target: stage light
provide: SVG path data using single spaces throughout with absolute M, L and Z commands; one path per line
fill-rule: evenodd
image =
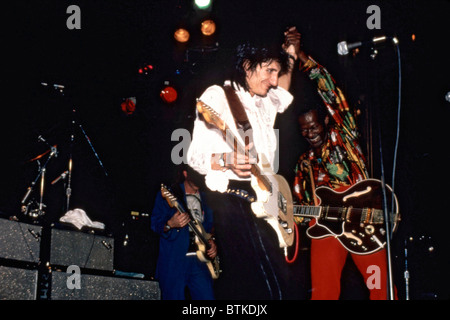
M 136 108 L 136 98 L 134 97 L 128 97 L 130 98 L 126 98 L 121 104 L 121 108 L 123 112 L 127 115 L 130 115 L 134 113 Z
M 150 73 L 154 69 L 153 65 L 149 64 L 141 68 L 140 67 L 138 71 L 140 74 L 144 74 L 146 75 Z
M 160 95 L 161 99 L 166 103 L 170 104 L 176 101 L 178 96 L 177 90 L 166 81 L 164 84 L 165 85 L 163 89 L 161 90 Z
M 200 9 L 207 9 L 209 8 L 211 4 L 211 0 L 195 0 L 194 2 L 196 7 Z
M 215 33 L 216 27 L 215 23 L 213 20 L 209 19 L 204 21 L 201 23 L 201 31 L 203 35 L 208 36 L 209 36 Z
M 184 43 L 188 41 L 190 37 L 190 36 L 189 32 L 185 29 L 184 28 L 180 28 L 175 31 L 174 36 L 175 40 L 181 43 Z

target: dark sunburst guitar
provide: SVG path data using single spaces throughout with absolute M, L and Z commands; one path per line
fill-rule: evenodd
M 294 216 L 308 217 L 316 219 L 306 232 L 310 238 L 319 239 L 332 236 L 338 239 L 343 246 L 350 252 L 362 255 L 373 253 L 385 247 L 386 243 L 386 232 L 383 205 L 384 194 L 382 182 L 376 179 L 365 179 L 340 192 L 327 187 L 318 187 L 315 192 L 319 201 L 320 206 L 310 206 L 294 205 Z M 397 228 L 400 217 L 398 210 L 398 200 L 390 187 L 385 185 L 386 198 L 389 205 L 388 210 L 393 233 Z M 393 197 L 394 203 L 390 204 Z
M 201 222 L 197 221 L 188 210 L 183 207 L 169 189 L 163 184 L 161 186 L 161 193 L 170 206 L 176 208 L 179 212 L 188 214 L 190 218 L 188 225 L 192 229 L 196 236 L 195 238 L 198 249 L 196 253 L 198 259 L 206 264 L 213 279 L 217 279 L 221 271 L 220 269 L 218 256 L 212 259 L 205 253 L 211 248 L 209 241 L 211 235 L 206 232 Z

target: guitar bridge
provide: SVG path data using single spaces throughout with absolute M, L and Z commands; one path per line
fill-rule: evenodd
M 278 207 L 286 216 L 287 212 L 287 201 L 281 192 L 278 192 Z

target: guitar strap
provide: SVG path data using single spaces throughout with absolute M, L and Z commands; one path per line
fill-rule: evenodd
M 234 89 L 229 85 L 224 85 L 223 88 L 234 119 L 236 124 L 237 128 L 242 130 L 244 134 L 240 133 L 244 140 L 245 145 L 248 145 L 253 139 L 252 128 L 242 103 L 236 93 Z M 232 189 L 228 188 L 227 193 L 237 196 L 249 202 L 253 202 L 257 199 L 247 191 L 242 189 Z M 253 147 L 249 152 L 253 153 L 257 157 L 257 153 L 254 145 Z
M 237 127 L 239 131 L 242 130 L 240 133 L 244 140 L 245 145 L 247 145 L 251 142 L 253 142 L 252 128 L 242 103 L 236 93 L 232 86 L 228 85 L 224 85 L 223 88 L 234 119 Z M 254 154 L 257 159 L 257 153 L 254 144 L 253 148 L 248 152 Z
M 244 129 L 244 132 L 252 128 L 244 108 L 241 102 L 234 89 L 229 85 L 224 85 L 223 88 L 227 98 L 229 106 L 235 121 L 238 128 Z
M 311 164 L 311 162 L 308 158 L 308 160 L 303 160 L 302 163 L 302 167 L 305 163 L 308 168 L 311 183 L 310 183 L 313 199 L 315 207 L 316 206 L 318 206 L 318 202 L 316 194 L 316 189 L 315 185 L 313 168 Z

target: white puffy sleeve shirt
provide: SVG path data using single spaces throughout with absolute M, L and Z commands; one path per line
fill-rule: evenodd
M 244 107 L 253 130 L 253 140 L 258 154 L 264 154 L 273 168 L 276 160 L 277 136 L 273 127 L 277 114 L 284 112 L 293 100 L 293 96 L 287 91 L 280 87 L 270 89 L 268 93 L 264 98 L 256 95 L 252 96 L 240 87 L 236 92 Z M 226 142 L 220 130 L 215 128 L 207 127 L 206 123 L 200 118 L 197 110 L 197 116 L 194 122 L 194 126 L 191 144 L 190 144 L 187 155 L 188 164 L 201 174 L 206 175 L 205 181 L 210 190 L 223 192 L 227 189 L 229 179 L 238 180 L 248 180 L 238 177 L 231 169 L 224 172 L 211 169 L 211 158 L 213 153 L 227 153 L 233 151 Z M 240 137 L 223 89 L 222 87 L 215 85 L 210 87 L 201 95 L 200 100 L 216 111 L 234 133 L 236 137 Z

